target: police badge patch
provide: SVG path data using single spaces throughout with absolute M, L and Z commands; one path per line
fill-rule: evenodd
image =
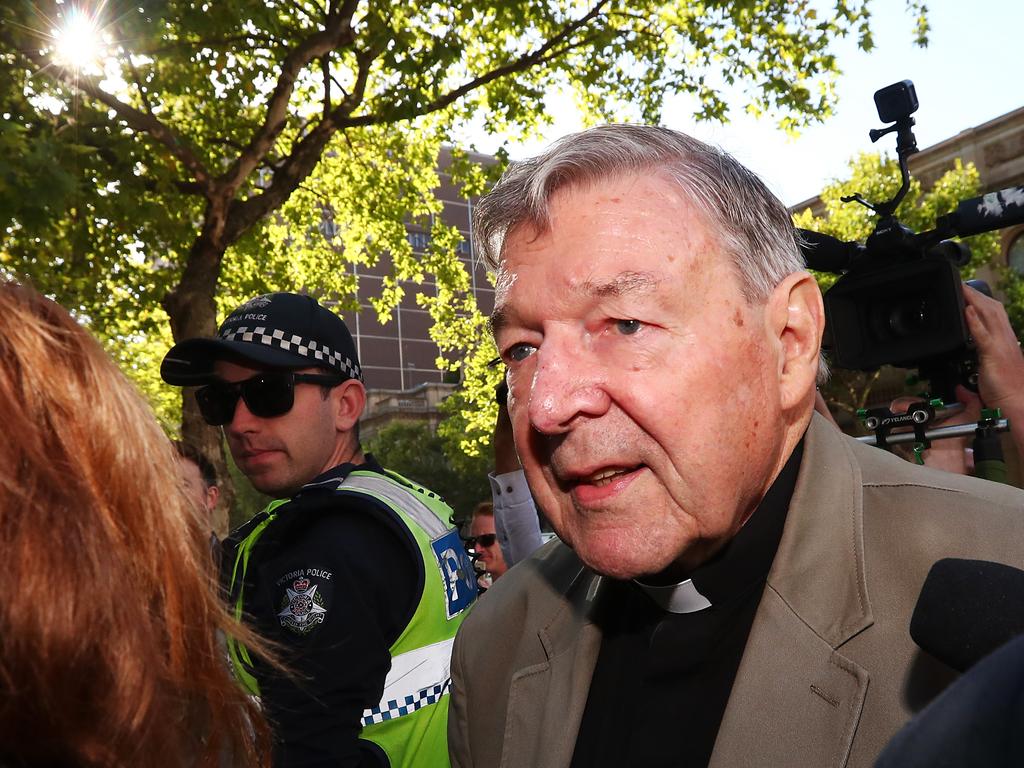
M 308 578 L 302 577 L 294 580 L 286 589 L 278 616 L 281 626 L 300 634 L 305 634 L 323 622 L 326 616 L 327 610 L 324 600 L 318 593 L 318 585 L 313 585 Z
M 257 309 L 261 309 L 271 304 L 272 300 L 269 294 L 262 295 L 252 298 L 236 310 L 233 314 L 237 314 L 245 311 L 249 311 Z

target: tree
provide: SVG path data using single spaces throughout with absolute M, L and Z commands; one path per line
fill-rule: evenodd
M 591 120 L 630 117 L 656 123 L 666 95 L 687 93 L 699 98 L 698 118 L 725 118 L 734 99 L 754 113 L 773 112 L 788 129 L 829 115 L 838 67 L 829 45 L 836 37 L 855 34 L 863 48 L 871 48 L 869 0 L 844 0 L 827 16 L 807 2 L 760 0 L 695 4 L 654 0 L 502 0 L 398 3 L 363 0 L 171 0 L 80 2 L 103 11 L 97 25 L 108 40 L 106 55 L 84 63 L 69 55 L 58 33 L 79 12 L 70 0 L 22 0 L 0 7 L 0 142 L 9 165 L 0 182 L 0 267 L 32 281 L 86 321 L 154 400 L 169 423 L 179 418 L 157 376 L 157 363 L 172 340 L 214 333 L 216 317 L 251 294 L 276 289 L 304 289 L 354 309 L 358 268 L 373 265 L 387 252 L 394 266 L 373 303 L 383 320 L 412 284 L 435 280 L 437 295 L 420 297 L 437 321 L 480 331 L 476 308 L 465 300 L 469 276 L 454 254 L 458 235 L 439 220 L 437 153 L 470 123 L 512 138 L 535 131 L 547 119 L 546 98 L 564 84 Z M 181 414 L 183 435 L 213 456 L 223 448 L 186 396 Z M 455 151 L 452 172 L 468 195 L 482 191 L 488 174 Z M 421 225 L 432 233 L 430 253 L 417 261 L 406 239 L 406 224 Z M 909 0 L 921 44 L 927 31 L 921 0 Z M 439 324 L 436 338 L 454 357 L 463 346 Z M 471 361 L 482 357 L 480 335 L 468 339 Z
M 874 228 L 876 217 L 868 208 L 855 203 L 844 203 L 841 198 L 860 192 L 868 201 L 879 202 L 891 199 L 900 187 L 900 172 L 896 160 L 874 153 L 863 153 L 849 162 L 850 178 L 828 184 L 819 197 L 825 208 L 825 215 L 817 218 L 809 208 L 793 216 L 796 227 L 822 232 L 846 241 L 864 241 Z M 895 213 L 897 219 L 918 233 L 934 228 L 938 217 L 954 210 L 960 201 L 981 194 L 980 176 L 972 162 L 965 166 L 960 159 L 925 192 L 920 182 L 912 178 L 908 192 Z M 980 267 L 986 267 L 999 278 L 996 287 L 1008 296 L 1007 306 L 1018 335 L 1024 327 L 1024 307 L 1019 299 L 1024 295 L 1023 280 L 1001 263 L 998 232 L 991 232 L 964 239 L 973 254 L 970 262 L 960 270 L 964 280 L 973 278 Z M 839 371 L 834 369 L 831 380 L 822 390 L 831 407 L 852 417 L 858 409 L 868 405 L 879 376 L 878 372 Z M 834 283 L 838 276 L 828 273 L 815 273 L 823 292 Z

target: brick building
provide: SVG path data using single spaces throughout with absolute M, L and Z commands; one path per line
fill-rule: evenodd
M 435 363 L 440 351 L 428 335 L 432 322 L 428 313 L 416 304 L 416 294 L 436 291 L 435 283 L 428 281 L 418 284 L 403 282 L 406 294 L 388 322 L 382 325 L 368 300 L 380 294 L 383 277 L 390 273 L 391 263 L 382 258 L 375 267 L 351 266 L 359 278 L 360 312 L 343 315 L 352 331 L 368 388 L 368 403 L 361 424 L 364 437 L 370 437 L 383 426 L 396 419 L 425 421 L 435 428 L 440 418 L 437 406 L 458 382 L 452 374 L 438 370 Z M 473 201 L 462 196 L 445 170 L 450 163 L 450 155 L 443 149 L 439 162 L 441 184 L 436 193 L 443 204 L 442 221 L 458 229 L 463 238 L 457 255 L 470 273 L 473 293 L 482 312 L 488 313 L 493 309 L 494 292 L 485 269 L 473 255 L 471 241 L 471 218 Z M 430 244 L 429 229 L 409 226 L 408 239 L 415 253 L 423 253 Z M 485 155 L 470 155 L 474 161 L 485 164 L 493 163 L 495 158 Z

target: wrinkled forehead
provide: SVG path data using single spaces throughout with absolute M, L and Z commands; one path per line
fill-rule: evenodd
M 571 281 L 564 287 L 560 298 L 570 304 L 581 303 L 585 306 L 596 305 L 610 299 L 639 299 L 656 295 L 674 282 L 673 277 L 649 272 L 625 269 L 602 276 Z M 490 330 L 495 337 L 504 327 L 516 325 L 520 320 L 518 308 L 514 296 L 515 274 L 509 270 L 509 277 L 501 294 L 496 294 L 495 307 L 489 319 Z
M 510 248 L 494 273 L 495 287 L 495 304 L 489 322 L 490 329 L 495 336 L 504 328 L 518 325 L 523 318 L 520 312 L 527 311 L 532 317 L 599 306 L 634 306 L 637 301 L 676 306 L 682 298 L 692 293 L 705 294 L 711 282 L 734 281 L 732 260 L 718 248 L 714 238 L 706 232 L 681 229 L 671 239 L 671 245 L 649 249 L 644 242 L 625 239 L 609 250 L 602 252 L 600 244 L 569 256 L 557 247 L 540 250 L 525 248 Z

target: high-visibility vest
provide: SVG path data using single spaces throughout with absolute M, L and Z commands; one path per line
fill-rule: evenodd
M 437 495 L 390 471 L 385 474 L 357 469 L 333 487 L 338 496 L 353 495 L 371 499 L 391 512 L 412 534 L 424 564 L 424 588 L 412 617 L 390 649 L 391 665 L 380 701 L 363 712 L 361 737 L 376 743 L 385 753 L 393 766 L 445 766 L 449 765 L 446 736 L 450 683 L 450 664 L 453 641 L 458 628 L 477 595 L 476 575 L 456 529 L 449 526 L 450 509 Z M 241 621 L 244 611 L 244 578 L 254 543 L 290 500 L 275 500 L 264 511 L 265 516 L 238 545 L 231 580 L 231 595 L 239 584 L 234 607 L 235 617 Z M 248 691 L 258 696 L 259 688 L 247 648 L 230 638 L 228 645 L 237 678 Z M 359 659 L 338 659 L 338 663 L 359 663 Z

